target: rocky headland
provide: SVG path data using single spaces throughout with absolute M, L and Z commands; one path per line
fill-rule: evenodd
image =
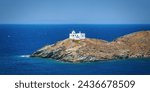
M 86 39 L 78 40 L 66 39 L 62 41 L 60 41 L 55 44 L 45 46 L 42 48 L 34 52 L 30 57 L 34 57 L 49 58 L 58 60 L 62 61 L 77 62 L 95 61 L 102 60 L 120 59 L 135 58 L 139 58 L 150 57 L 150 31 L 139 31 L 141 32 L 137 32 L 126 35 L 119 38 L 111 42 L 105 41 L 104 40 L 87 38 Z

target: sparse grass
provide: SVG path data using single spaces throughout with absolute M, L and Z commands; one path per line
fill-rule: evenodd
M 74 42 L 80 44 L 81 41 L 79 40 L 73 40 Z

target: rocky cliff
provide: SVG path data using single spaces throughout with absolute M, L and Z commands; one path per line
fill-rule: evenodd
M 119 38 L 111 42 L 108 42 L 103 40 L 87 38 L 82 40 L 76 40 L 66 39 L 62 41 L 57 42 L 56 44 L 48 45 L 38 50 L 31 55 L 31 57 L 36 57 L 49 58 L 58 60 L 63 61 L 78 62 L 83 61 L 81 62 L 88 61 L 106 60 L 115 59 L 122 59 L 133 58 L 146 57 L 150 57 L 150 31 L 139 31 L 141 32 L 137 32 L 126 35 Z

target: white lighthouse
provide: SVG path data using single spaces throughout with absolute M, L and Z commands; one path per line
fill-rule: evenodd
M 82 32 L 77 33 L 73 30 L 69 35 L 69 38 L 74 40 L 78 40 L 85 39 L 85 33 L 80 33 Z

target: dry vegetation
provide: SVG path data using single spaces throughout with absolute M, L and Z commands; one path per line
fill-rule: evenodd
M 46 46 L 32 54 L 31 56 L 35 57 L 39 57 L 50 58 L 56 59 L 64 61 L 74 61 L 72 62 L 81 61 L 92 61 L 110 59 L 123 59 L 127 58 L 146 57 L 150 57 L 150 31 L 140 31 L 142 32 L 138 32 L 126 35 L 119 38 L 114 41 L 110 42 L 105 41 L 103 40 L 93 39 L 87 38 L 83 40 L 76 40 L 66 39 L 62 41 L 57 42 L 57 43 L 52 45 Z

